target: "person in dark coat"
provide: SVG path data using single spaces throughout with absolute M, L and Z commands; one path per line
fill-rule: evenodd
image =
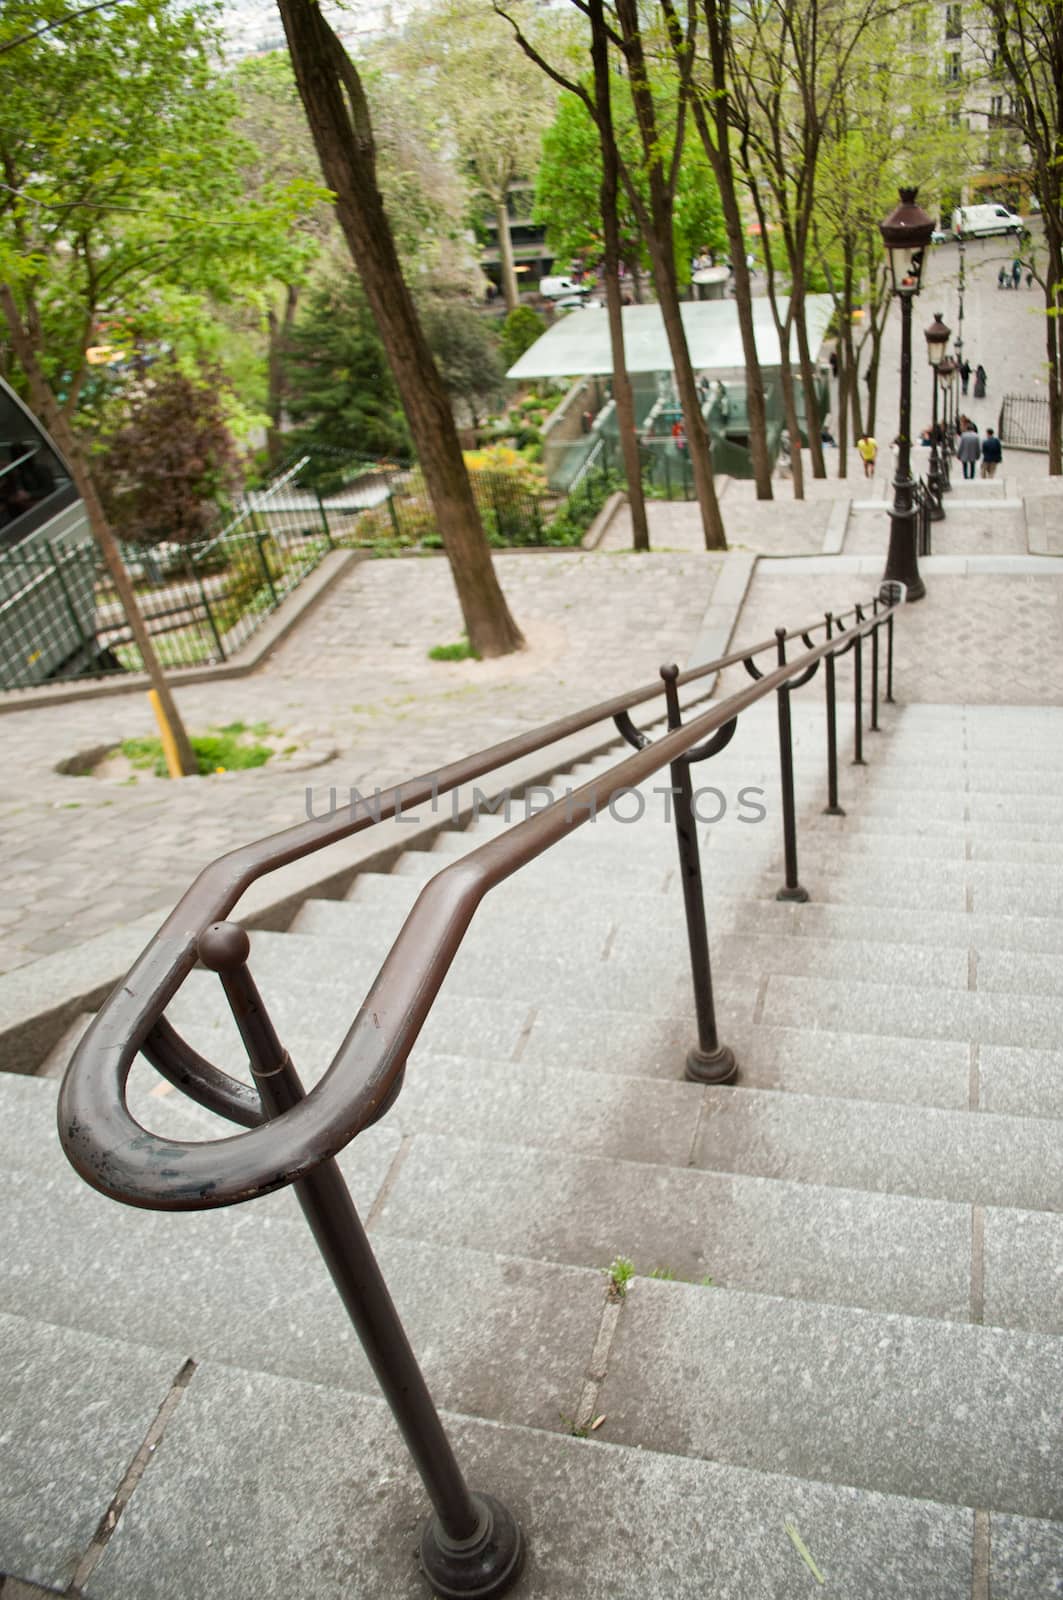
M 960 364 L 959 371 L 962 388 L 962 393 L 965 397 L 968 393 L 968 388 L 972 369 L 969 361 L 965 358 Z
M 968 425 L 958 441 L 956 454 L 962 465 L 963 478 L 973 480 L 975 476 L 975 467 L 981 456 L 981 441 L 973 423 L 968 420 Z
M 999 438 L 989 426 L 981 446 L 982 469 L 982 478 L 992 479 L 995 475 L 997 467 L 1002 458 L 1002 446 Z
M 987 373 L 980 362 L 975 370 L 975 379 L 974 398 L 981 399 L 986 397 L 987 377 Z

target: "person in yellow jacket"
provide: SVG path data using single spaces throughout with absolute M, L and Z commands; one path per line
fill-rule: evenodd
M 874 478 L 875 464 L 878 449 L 876 440 L 864 433 L 858 440 L 856 447 L 864 466 L 865 477 Z

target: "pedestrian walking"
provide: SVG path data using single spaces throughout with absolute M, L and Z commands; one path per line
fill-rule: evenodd
M 878 447 L 876 440 L 865 433 L 858 439 L 856 447 L 864 466 L 865 478 L 874 478 L 876 456 Z
M 998 272 L 997 283 L 998 281 L 998 289 L 1004 289 L 1009 287 L 1009 277 L 1007 268 L 1002 264 Z
M 1012 285 L 1015 290 L 1019 288 L 1022 276 L 1023 265 L 1021 259 L 1017 257 L 1013 260 L 1011 272 Z
M 988 426 L 981 448 L 981 457 L 982 461 L 981 472 L 982 477 L 986 479 L 992 479 L 995 475 L 997 467 L 1002 458 L 1002 448 L 1001 441 L 992 428 Z
M 969 383 L 972 369 L 969 361 L 965 357 L 959 367 L 963 396 L 967 396 Z
M 1034 279 L 1034 275 L 1032 267 L 1029 267 L 1026 273 L 1026 285 L 1029 290 L 1033 287 Z
M 975 467 L 981 456 L 981 442 L 977 431 L 971 419 L 966 419 L 967 425 L 958 442 L 956 454 L 962 465 L 962 472 L 964 480 L 973 480 L 975 476 Z
M 983 366 L 979 363 L 975 370 L 975 379 L 974 398 L 983 400 L 986 396 L 987 380 L 987 374 Z

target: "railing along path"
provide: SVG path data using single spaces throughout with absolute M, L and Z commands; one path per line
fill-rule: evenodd
M 886 629 L 886 700 L 892 700 L 894 617 L 904 590 L 888 586 L 869 605 L 769 639 L 687 672 L 663 666 L 660 681 L 602 702 L 379 794 L 361 814 L 320 817 L 229 853 L 204 869 L 99 1013 L 75 1052 L 60 1092 L 58 1118 L 63 1150 L 84 1179 L 103 1193 L 133 1206 L 178 1211 L 234 1205 L 291 1184 L 297 1196 L 434 1505 L 421 1540 L 421 1565 L 436 1594 L 499 1596 L 516 1580 L 523 1558 L 523 1532 L 510 1511 L 490 1496 L 468 1490 L 335 1160 L 337 1153 L 386 1112 L 401 1090 L 405 1063 L 478 907 L 488 892 L 573 832 L 619 793 L 670 767 L 699 1039 L 686 1058 L 686 1077 L 705 1083 L 730 1083 L 739 1071 L 733 1053 L 717 1037 L 690 768 L 729 744 L 742 712 L 774 692 L 778 707 L 785 871 L 778 899 L 807 900 L 799 881 L 789 698 L 825 665 L 828 814 L 844 815 L 838 803 L 836 660 L 853 652 L 855 761 L 863 763 L 863 640 L 871 640 L 870 729 L 878 728 L 880 631 Z M 326 1073 L 307 1094 L 274 1029 L 247 965 L 251 941 L 241 927 L 225 920 L 257 878 L 610 718 L 636 753 L 442 870 L 422 890 Z M 218 973 L 247 1053 L 254 1086 L 233 1079 L 190 1047 L 164 1013 L 196 962 Z M 142 1128 L 125 1105 L 125 1083 L 138 1053 L 190 1098 L 247 1130 L 233 1137 L 198 1144 L 167 1139 Z M 754 682 L 683 723 L 679 689 L 741 662 Z M 668 730 L 653 740 L 635 726 L 630 713 L 664 692 Z M 763 671 L 755 659 L 770 650 L 776 664 Z M 789 661 L 786 648 L 799 639 L 805 652 Z

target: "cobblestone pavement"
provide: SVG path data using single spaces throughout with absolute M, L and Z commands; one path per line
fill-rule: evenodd
M 720 502 L 729 548 L 765 555 L 818 554 L 822 549 L 834 499 L 849 492 L 845 486 L 830 485 L 832 492 L 802 503 L 793 500 L 788 485 L 780 479 L 775 486 L 777 498 L 769 503 L 758 502 L 745 483 L 725 478 L 720 480 Z M 693 502 L 650 502 L 651 544 L 660 550 L 693 551 L 705 549 L 699 509 Z M 615 516 L 601 544 L 604 550 L 631 549 L 631 514 L 626 506 Z
M 1063 705 L 1063 563 L 1058 576 L 994 575 L 952 576 L 925 571 L 926 597 L 902 613 L 895 627 L 895 696 L 903 703 Z M 795 626 L 820 619 L 825 609 L 844 610 L 869 597 L 874 586 L 852 574 L 790 574 L 776 566 L 756 568 L 736 635 L 736 645 L 769 639 L 777 625 Z M 725 672 L 717 694 L 733 693 L 749 682 L 741 667 Z M 850 694 L 850 672 L 844 663 L 838 669 L 840 694 Z
M 0 971 L 13 968 L 174 901 L 202 865 L 227 849 L 303 819 L 307 783 L 371 788 L 403 779 L 656 676 L 661 659 L 682 658 L 694 639 L 723 559 L 701 554 L 636 556 L 574 552 L 503 556 L 498 562 L 502 583 L 531 648 L 499 662 L 431 663 L 428 648 L 458 640 L 462 625 L 447 563 L 441 559 L 380 561 L 361 564 L 347 574 L 253 678 L 179 688 L 178 701 L 191 732 L 235 721 L 266 721 L 300 744 L 323 740 L 340 754 L 330 765 L 304 774 L 269 768 L 174 784 L 146 779 L 130 784 L 57 775 L 54 765 L 80 751 L 157 731 L 144 695 L 130 695 L 13 713 L 0 718 L 5 755 L 0 781 L 0 835 L 4 842 L 5 874 L 0 916 Z

